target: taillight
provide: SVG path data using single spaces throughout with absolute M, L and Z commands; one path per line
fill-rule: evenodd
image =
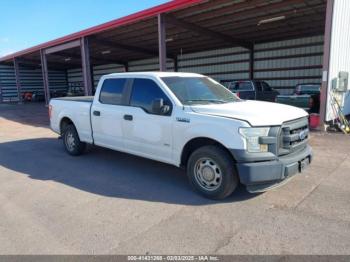
M 50 120 L 51 119 L 52 107 L 52 105 L 49 105 L 48 113 L 49 115 Z

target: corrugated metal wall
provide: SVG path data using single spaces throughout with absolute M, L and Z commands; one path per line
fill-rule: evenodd
M 141 60 L 137 61 L 133 61 L 129 63 L 129 71 L 133 72 L 148 71 L 159 71 L 158 58 L 153 58 L 151 59 Z M 106 65 L 94 66 L 93 69 L 94 87 L 96 87 L 101 76 L 107 74 L 124 72 L 124 65 L 114 64 L 108 64 Z M 77 86 L 82 85 L 83 78 L 81 69 L 68 69 L 67 72 L 68 85 L 73 85 Z M 169 70 L 173 70 L 174 68 L 173 62 L 170 59 L 167 64 Z
M 154 59 L 149 59 L 137 61 L 133 61 L 129 63 L 129 71 L 137 72 L 148 71 L 159 71 L 159 62 L 158 58 L 152 58 Z M 167 62 L 167 68 L 169 71 L 173 71 L 174 69 L 174 65 L 172 61 L 168 59 Z
M 323 36 L 317 36 L 298 39 L 276 42 L 255 45 L 254 60 L 254 78 L 260 80 L 265 80 L 276 89 L 280 89 L 281 93 L 290 93 L 297 83 L 321 83 L 323 50 Z M 239 79 L 249 79 L 249 52 L 242 48 L 228 48 L 223 49 L 186 55 L 179 58 L 179 70 L 187 72 L 196 72 L 208 75 L 224 83 Z
M 44 93 L 43 86 L 42 72 L 41 69 L 34 69 L 30 68 L 20 67 L 19 69 L 20 73 L 21 85 L 21 92 L 38 92 L 42 94 Z M 18 96 L 16 84 L 15 79 L 14 66 L 0 65 L 0 84 L 2 88 L 2 97 L 4 101 L 18 101 Z M 66 71 L 56 71 L 50 70 L 49 73 L 50 91 L 63 91 L 67 89 Z
M 332 80 L 338 77 L 339 71 L 345 71 L 350 73 L 350 32 L 348 26 L 350 23 L 350 0 L 335 0 L 334 2 L 331 43 L 330 58 L 329 70 L 328 75 L 329 82 L 328 89 L 330 93 L 332 84 Z M 344 95 L 344 114 L 350 114 L 350 90 Z M 331 108 L 329 96 L 328 97 L 326 120 L 328 121 L 333 118 L 333 114 Z
M 278 89 L 283 93 L 290 93 L 297 83 L 321 83 L 322 73 L 323 41 L 323 36 L 316 36 L 290 40 L 255 45 L 255 78 L 265 80 L 272 86 Z M 184 72 L 194 72 L 208 75 L 225 84 L 237 79 L 241 80 L 249 78 L 249 52 L 243 48 L 237 47 L 228 48 L 195 53 L 190 54 L 178 55 L 178 70 Z M 159 67 L 157 58 L 138 61 L 129 62 L 129 71 L 158 71 Z M 102 75 L 114 72 L 124 72 L 124 67 L 120 65 L 105 65 L 94 67 L 94 82 L 96 86 L 99 79 Z M 82 77 L 81 70 L 68 70 L 68 82 L 82 82 Z M 168 62 L 168 71 L 174 70 L 174 64 L 170 59 Z
M 236 79 L 249 79 L 249 52 L 243 48 L 237 47 L 232 48 L 228 48 L 204 52 L 200 52 L 191 54 L 179 55 L 179 71 L 188 72 L 194 72 L 204 74 L 224 83 Z
M 276 88 L 289 89 L 293 89 L 297 83 L 321 83 L 322 79 L 323 47 L 323 36 L 317 36 L 315 37 L 311 37 L 256 45 L 255 58 L 255 73 L 254 75 L 255 79 L 259 79 L 267 81 L 272 86 Z

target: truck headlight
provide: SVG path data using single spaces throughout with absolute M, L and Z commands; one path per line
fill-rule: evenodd
M 268 150 L 268 145 L 266 144 L 260 144 L 259 141 L 259 137 L 265 136 L 269 136 L 268 135 L 270 128 L 266 127 L 260 128 L 254 128 L 248 127 L 250 128 L 241 128 L 239 129 L 239 133 L 245 138 L 248 152 L 256 153 L 259 152 L 267 152 Z

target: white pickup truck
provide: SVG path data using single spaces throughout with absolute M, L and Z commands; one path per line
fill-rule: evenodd
M 88 143 L 186 168 L 189 181 L 194 188 L 206 197 L 214 199 L 222 199 L 230 195 L 236 188 L 239 182 L 246 185 L 248 192 L 262 192 L 282 184 L 294 175 L 300 172 L 312 161 L 312 151 L 308 143 L 309 134 L 307 112 L 298 108 L 274 103 L 242 100 L 211 78 L 202 75 L 189 73 L 155 72 L 123 73 L 103 76 L 98 85 L 94 97 L 51 98 L 49 109 L 51 128 L 62 137 L 66 151 L 72 155 L 81 155 Z

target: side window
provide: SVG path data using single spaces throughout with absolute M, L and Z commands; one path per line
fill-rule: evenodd
M 133 83 L 131 96 L 130 101 L 130 105 L 135 107 L 139 107 L 143 109 L 148 113 L 153 114 L 153 102 L 157 99 L 163 99 L 164 105 L 172 106 L 169 99 L 160 88 L 157 83 L 150 79 L 134 79 Z
M 237 90 L 238 86 L 237 82 L 232 82 L 229 86 L 229 88 L 228 89 L 232 91 L 233 91 Z
M 272 89 L 266 82 L 262 82 L 262 84 L 264 91 L 272 91 Z
M 118 105 L 122 104 L 122 97 L 126 81 L 126 79 L 105 79 L 103 83 L 100 93 L 99 101 L 104 104 L 107 104 Z

